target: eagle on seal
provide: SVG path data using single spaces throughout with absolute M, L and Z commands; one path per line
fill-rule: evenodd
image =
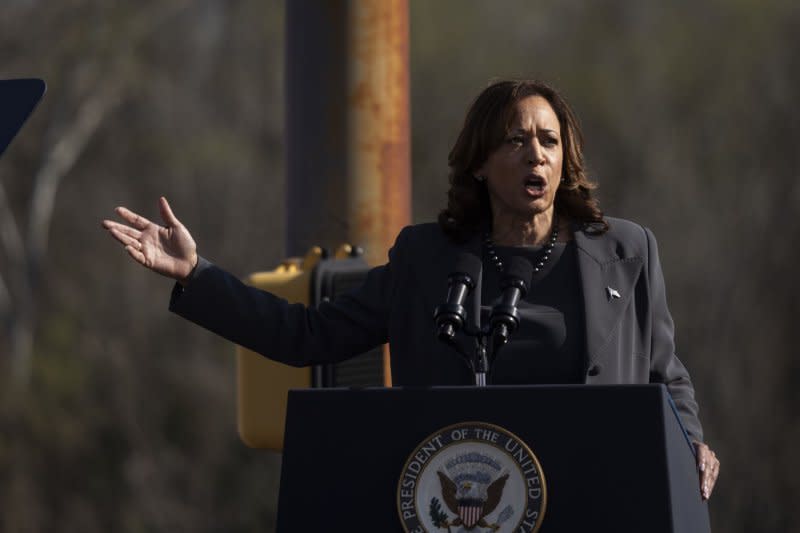
M 436 472 L 440 480 L 443 499 L 449 510 L 459 516 L 449 525 L 458 526 L 463 525 L 468 532 L 477 526 L 484 528 L 498 529 L 499 525 L 487 523 L 484 518 L 496 509 L 501 500 L 503 491 L 510 474 L 506 473 L 487 485 L 479 479 L 469 479 L 473 476 L 465 476 L 455 482 L 440 470 Z

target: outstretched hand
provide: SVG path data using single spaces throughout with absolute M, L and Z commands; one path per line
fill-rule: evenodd
M 120 242 L 131 257 L 140 264 L 158 273 L 184 283 L 197 264 L 198 259 L 195 242 L 188 230 L 174 215 L 166 199 L 162 196 L 159 200 L 160 215 L 166 226 L 161 226 L 123 207 L 116 207 L 115 212 L 128 225 L 109 220 L 103 220 L 102 224 L 116 240 Z

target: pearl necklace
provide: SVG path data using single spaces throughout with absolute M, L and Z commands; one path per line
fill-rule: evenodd
M 544 247 L 537 263 L 534 267 L 534 276 L 540 272 L 548 260 L 557 241 L 558 235 L 558 221 L 554 216 L 552 226 L 551 235 L 548 242 Z M 486 232 L 484 235 L 484 245 L 489 261 L 494 264 L 501 275 L 505 274 L 504 265 L 503 261 L 498 255 L 490 233 Z

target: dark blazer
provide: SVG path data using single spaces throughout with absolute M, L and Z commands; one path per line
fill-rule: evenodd
M 385 342 L 390 342 L 393 384 L 402 386 L 470 385 L 473 378 L 458 353 L 437 340 L 432 318 L 436 306 L 446 298 L 446 281 L 459 250 L 481 254 L 481 239 L 477 235 L 465 244 L 456 244 L 447 238 L 435 223 L 404 227 L 390 251 L 388 264 L 370 270 L 362 287 L 316 309 L 290 303 L 271 294 L 246 286 L 239 279 L 212 265 L 203 263 L 186 289 L 176 284 L 170 303 L 170 310 L 236 343 L 278 361 L 297 366 L 335 362 L 351 357 Z M 637 384 L 659 382 L 667 385 L 691 438 L 702 442 L 702 429 L 698 419 L 693 387 L 686 369 L 675 354 L 673 323 L 667 307 L 664 282 L 654 236 L 649 230 L 626 220 L 609 218 L 610 231 L 596 237 L 576 227 L 574 234 L 584 303 L 586 335 L 585 376 L 586 384 Z

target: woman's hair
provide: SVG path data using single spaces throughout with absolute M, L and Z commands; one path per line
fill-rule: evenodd
M 464 241 L 477 231 L 488 230 L 491 226 L 491 210 L 486 182 L 476 180 L 474 174 L 486 161 L 491 153 L 500 146 L 507 136 L 514 117 L 516 103 L 527 96 L 537 95 L 546 99 L 552 107 L 560 123 L 563 153 L 562 179 L 555 197 L 555 210 L 558 215 L 600 233 L 607 231 L 608 225 L 591 191 L 597 186 L 587 177 L 582 149 L 583 138 L 577 118 L 565 100 L 555 89 L 539 80 L 496 81 L 481 92 L 468 110 L 463 127 L 448 157 L 450 172 L 449 177 L 448 206 L 439 214 L 438 221 L 444 232 L 456 241 Z

